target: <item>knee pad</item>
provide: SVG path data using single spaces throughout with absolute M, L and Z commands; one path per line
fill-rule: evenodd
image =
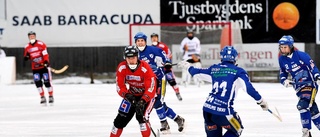
M 300 110 L 306 109 L 310 106 L 309 105 L 310 100 L 306 98 L 301 98 L 298 103 L 297 105 L 297 109 Z
M 44 81 L 44 83 L 48 83 L 50 80 L 49 74 L 47 73 L 43 73 L 42 77 Z
M 129 123 L 132 118 L 133 117 L 130 117 L 120 112 L 119 112 L 117 116 L 114 120 L 114 122 L 113 122 L 115 127 L 121 129 L 122 129 Z
M 48 73 L 44 73 L 43 76 L 44 83 L 45 87 L 51 87 L 50 78 Z
M 35 73 L 34 75 L 33 73 L 33 76 L 36 87 L 42 87 L 43 84 L 41 78 L 42 78 L 39 73 Z

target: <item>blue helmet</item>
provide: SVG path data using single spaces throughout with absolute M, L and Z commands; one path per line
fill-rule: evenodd
M 142 32 L 138 32 L 134 37 L 135 41 L 137 41 L 137 39 L 144 39 L 146 41 L 147 40 L 147 36 Z
M 237 59 L 238 53 L 234 47 L 232 46 L 226 46 L 221 50 L 220 55 L 220 57 L 222 62 L 225 61 L 231 62 L 235 63 Z
M 279 41 L 279 45 L 288 45 L 291 49 L 293 47 L 294 41 L 292 36 L 290 35 L 284 35 L 284 37 L 283 35 Z

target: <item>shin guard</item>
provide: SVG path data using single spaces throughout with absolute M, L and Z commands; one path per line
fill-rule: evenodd
M 121 133 L 122 133 L 123 129 L 119 129 L 114 126 L 113 126 L 112 130 L 110 134 L 110 137 L 120 137 Z
M 142 136 L 143 137 L 150 137 L 151 131 L 149 125 L 150 124 L 145 123 L 141 123 L 140 125 L 140 129 Z

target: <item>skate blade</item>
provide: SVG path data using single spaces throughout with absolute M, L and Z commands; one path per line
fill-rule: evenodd
M 162 132 L 160 133 L 166 135 L 167 134 L 171 134 L 171 132 L 169 128 L 168 130 L 159 131 Z
M 54 103 L 49 103 L 48 107 L 49 106 L 54 106 Z
M 40 105 L 44 107 L 48 106 L 47 105 L 47 103 L 41 103 Z
M 180 101 L 182 101 L 182 97 L 181 96 L 177 96 L 177 99 Z

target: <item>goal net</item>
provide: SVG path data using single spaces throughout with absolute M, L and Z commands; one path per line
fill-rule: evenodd
M 134 35 L 139 32 L 144 32 L 148 37 L 147 42 L 148 46 L 152 44 L 150 36 L 153 33 L 157 33 L 159 36 L 159 41 L 163 42 L 167 44 L 171 50 L 173 57 L 171 62 L 176 63 L 182 60 L 183 53 L 180 50 L 180 44 L 183 38 L 185 38 L 188 30 L 193 30 L 195 37 L 199 38 L 201 45 L 201 61 L 203 67 L 207 67 L 215 63 L 220 63 L 220 51 L 224 46 L 229 45 L 235 46 L 235 48 L 242 45 L 242 40 L 240 28 L 238 23 L 228 22 L 210 22 L 206 23 L 171 23 L 149 24 L 130 24 L 129 33 L 129 45 L 135 45 L 134 40 Z M 181 71 L 178 68 L 177 71 Z

